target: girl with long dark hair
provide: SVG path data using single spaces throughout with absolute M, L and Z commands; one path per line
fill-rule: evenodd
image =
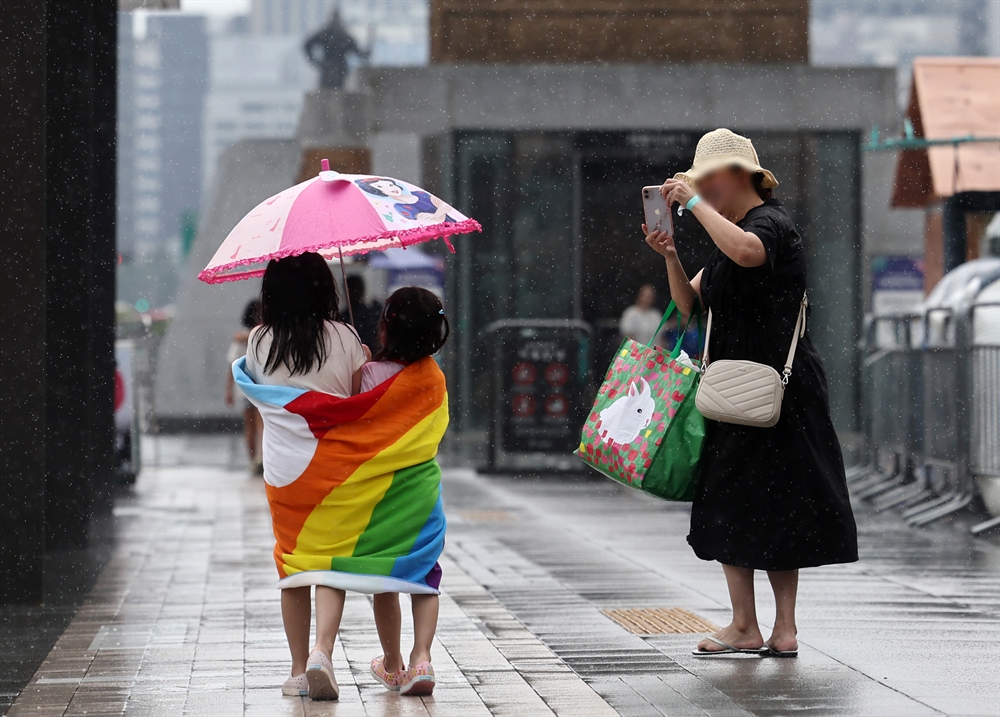
M 361 381 L 361 369 L 370 355 L 352 328 L 338 320 L 338 294 L 332 274 L 324 259 L 315 252 L 269 262 L 262 281 L 259 324 L 249 335 L 245 372 L 258 384 L 294 387 L 345 398 L 358 393 Z M 283 621 L 292 658 L 292 674 L 282 687 L 283 694 L 294 696 L 307 695 L 317 699 L 336 699 L 337 689 L 330 658 L 343 611 L 346 591 L 322 585 L 316 585 L 317 632 L 311 652 L 309 644 L 312 606 L 310 585 L 283 588 L 281 598 Z

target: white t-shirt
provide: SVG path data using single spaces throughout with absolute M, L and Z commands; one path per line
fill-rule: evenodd
M 362 374 L 360 392 L 365 392 L 374 388 L 390 378 L 401 372 L 405 367 L 403 364 L 393 361 L 374 361 L 366 364 L 362 367 Z
M 620 320 L 619 330 L 622 335 L 641 343 L 648 343 L 653 336 L 659 324 L 663 317 L 663 313 L 655 308 L 643 309 L 636 305 L 632 305 L 624 311 Z
M 360 340 L 352 328 L 339 322 L 326 322 L 327 360 L 320 366 L 314 366 L 310 373 L 291 375 L 287 366 L 283 364 L 271 373 L 265 373 L 264 367 L 272 342 L 270 331 L 262 337 L 258 347 L 256 338 L 262 327 L 252 329 L 248 343 L 246 369 L 251 378 L 259 384 L 288 386 L 327 393 L 344 399 L 352 395 L 352 375 L 365 364 L 366 360 Z

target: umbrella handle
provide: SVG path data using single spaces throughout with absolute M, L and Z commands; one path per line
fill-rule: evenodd
M 338 248 L 344 286 L 346 301 L 348 310 L 348 314 L 351 326 L 356 328 L 354 320 L 353 311 L 347 284 L 346 271 L 343 258 L 342 248 Z

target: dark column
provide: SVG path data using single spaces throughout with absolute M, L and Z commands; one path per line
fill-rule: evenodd
M 93 109 L 92 0 L 47 0 L 47 97 L 46 132 L 47 222 L 46 351 L 45 360 L 47 387 L 46 414 L 46 537 L 49 548 L 86 547 L 90 509 L 90 489 L 87 462 L 89 430 L 87 418 L 90 313 L 88 271 L 92 222 L 90 182 L 92 163 L 90 148 Z
M 91 511 L 110 507 L 111 451 L 113 444 L 114 238 L 116 4 L 113 0 L 48 0 L 47 94 L 46 137 L 47 206 L 46 417 L 47 430 L 46 461 L 46 539 L 50 548 L 86 547 Z
M 0 424 L 0 603 L 38 603 L 42 596 L 45 484 L 44 480 L 45 392 L 44 372 L 45 326 L 45 225 L 46 205 L 44 124 L 46 84 L 45 39 L 46 0 L 16 0 L 5 2 L 0 31 L 0 94 L 0 122 L 4 137 L 0 144 L 0 250 L 2 254 L 0 298 Z
M 115 439 L 114 418 L 114 379 L 116 232 L 117 47 L 118 8 L 116 0 L 91 0 L 93 4 L 92 83 L 93 98 L 90 149 L 91 230 L 87 272 L 88 280 L 88 324 L 89 328 L 87 421 L 88 433 L 87 471 L 94 481 L 93 508 L 99 512 L 110 511 L 114 471 L 113 448 Z
M 3 140 L 0 144 L 0 251 L 4 252 L 0 298 L 0 542 L 0 603 L 28 603 L 41 601 L 44 549 L 86 546 L 92 510 L 110 505 L 113 439 L 114 245 L 116 0 L 11 0 L 5 2 L 0 34 Z

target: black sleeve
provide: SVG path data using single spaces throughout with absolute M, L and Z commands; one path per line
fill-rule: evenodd
M 763 245 L 767 256 L 766 265 L 772 272 L 777 264 L 781 244 L 787 233 L 782 226 L 781 222 L 775 217 L 764 211 L 757 211 L 741 226 L 745 231 L 753 234 L 759 238 Z

